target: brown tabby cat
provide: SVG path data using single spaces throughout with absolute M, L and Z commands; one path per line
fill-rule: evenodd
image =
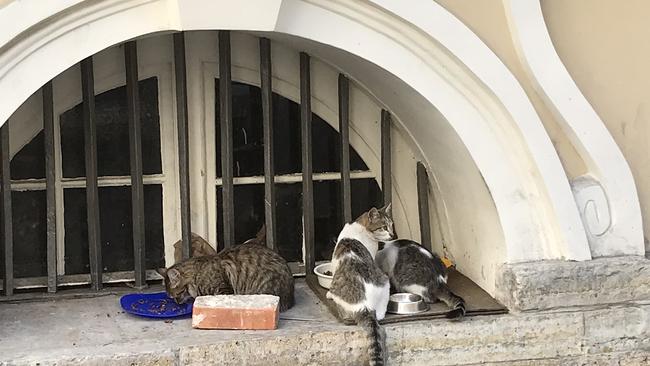
M 195 257 L 211 255 L 217 254 L 217 252 L 205 239 L 198 235 L 192 232 L 191 236 L 190 257 Z M 182 258 L 182 241 L 180 240 L 174 244 L 174 255 L 175 263 L 181 262 Z
M 225 249 L 215 255 L 195 257 L 180 262 L 167 269 L 163 268 L 157 270 L 164 278 L 167 294 L 178 303 L 183 303 L 192 298 L 203 295 L 232 294 L 267 294 L 279 296 L 279 306 L 281 313 L 294 305 L 294 281 L 291 271 L 286 262 L 280 255 L 264 246 L 264 235 L 259 233 L 256 238 L 251 239 L 237 246 Z

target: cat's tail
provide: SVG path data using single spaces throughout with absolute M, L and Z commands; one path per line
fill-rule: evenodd
M 449 288 L 446 283 L 442 282 L 435 289 L 431 291 L 433 293 L 430 294 L 432 298 L 436 298 L 444 302 L 451 310 L 447 312 L 446 317 L 450 319 L 459 319 L 465 316 L 466 312 L 466 306 L 465 302 L 463 298 L 453 293 Z
M 375 311 L 366 309 L 357 315 L 357 324 L 364 328 L 368 333 L 370 344 L 369 351 L 370 361 L 369 365 L 374 366 L 381 366 L 385 364 L 386 347 L 385 346 L 385 333 L 383 329 L 376 318 Z

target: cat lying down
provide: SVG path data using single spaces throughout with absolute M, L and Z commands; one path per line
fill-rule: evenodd
M 157 271 L 164 279 L 167 294 L 178 303 L 183 303 L 192 298 L 204 295 L 237 294 L 247 295 L 260 294 L 277 295 L 280 299 L 279 308 L 281 312 L 291 308 L 294 304 L 294 278 L 285 260 L 277 253 L 265 247 L 264 226 L 255 238 L 249 240 L 242 244 L 225 249 L 216 254 L 197 256 L 179 262 L 168 268 L 162 268 Z M 202 252 L 194 251 L 195 255 Z M 206 241 L 199 237 L 202 242 Z M 195 240 L 193 239 L 193 249 Z

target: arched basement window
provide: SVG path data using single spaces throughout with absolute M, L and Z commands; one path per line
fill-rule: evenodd
M 306 282 L 322 303 L 331 304 L 312 271 L 317 262 L 330 260 L 336 239 L 344 223 L 385 202 L 394 202 L 396 229 L 400 237 L 418 239 L 427 249 L 442 238 L 442 231 L 434 232 L 429 211 L 431 183 L 424 165 L 413 152 L 413 141 L 401 134 L 387 109 L 368 91 L 331 65 L 277 43 L 270 53 L 271 40 L 233 32 L 234 48 L 230 49 L 230 31 L 187 33 L 189 48 L 185 49 L 185 33 L 143 38 L 103 50 L 58 75 L 24 104 L 0 130 L 0 148 L 9 150 L 10 161 L 12 234 L 0 257 L 10 258 L 14 268 L 0 272 L 4 294 L 11 296 L 14 289 L 47 288 L 50 293 L 65 285 L 89 285 L 97 291 L 106 283 L 135 282 L 136 287 L 161 278 L 153 269 L 176 262 L 176 241 L 189 253 L 189 233 L 197 233 L 218 249 L 239 244 L 254 236 L 266 221 L 276 222 L 265 231 L 275 239 L 265 243 L 285 257 L 295 275 L 306 274 Z M 499 313 L 503 308 L 463 275 L 453 269 L 449 275 L 450 286 L 471 298 L 470 311 Z M 432 307 L 426 317 L 437 317 L 447 310 Z M 275 200 L 275 213 L 265 204 Z

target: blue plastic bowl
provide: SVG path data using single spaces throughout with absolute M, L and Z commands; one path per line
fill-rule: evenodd
M 140 316 L 152 318 L 171 318 L 184 316 L 192 313 L 192 303 L 178 304 L 163 291 L 158 293 L 138 293 L 128 294 L 121 297 L 120 303 L 125 312 Z

